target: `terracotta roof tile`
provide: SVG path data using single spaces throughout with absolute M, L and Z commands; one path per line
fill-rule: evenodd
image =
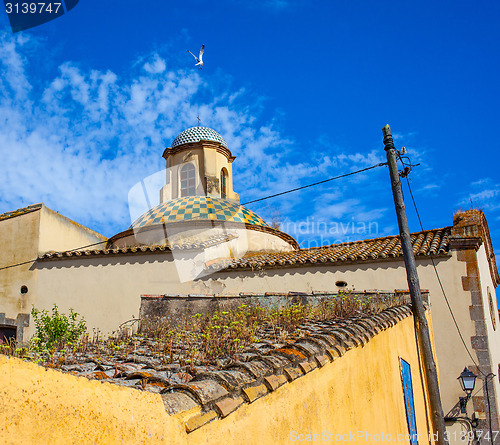
M 216 235 L 204 241 L 198 242 L 194 242 L 178 243 L 163 245 L 137 246 L 126 247 L 110 249 L 99 249 L 77 250 L 73 250 L 58 252 L 47 252 L 39 256 L 38 259 L 42 260 L 66 258 L 78 258 L 84 256 L 118 255 L 142 253 L 159 253 L 168 252 L 174 250 L 192 250 L 203 249 L 217 245 L 231 240 L 237 238 L 238 235 L 230 234 L 224 235 Z
M 319 247 L 297 250 L 289 252 L 270 253 L 229 260 L 225 260 L 222 264 L 225 270 L 238 268 L 247 269 L 256 269 L 304 265 L 309 264 L 327 263 L 334 264 L 380 260 L 402 256 L 401 244 L 398 235 L 386 237 Z M 413 233 L 410 237 L 414 254 L 418 257 L 449 255 L 449 238 L 451 231 L 451 227 L 442 228 Z M 221 263 L 209 265 L 207 268 L 220 269 Z
M 139 349 L 136 353 L 137 363 L 129 363 L 121 365 L 103 360 L 98 363 L 93 360 L 89 368 L 84 364 L 68 366 L 66 371 L 72 372 L 81 371 L 80 375 L 96 379 L 95 371 L 99 371 L 107 382 L 123 385 L 160 394 L 166 410 L 169 414 L 179 416 L 188 433 L 197 429 L 209 422 L 224 418 L 241 407 L 269 394 L 284 385 L 292 384 L 306 374 L 311 373 L 337 359 L 349 350 L 363 345 L 379 332 L 395 325 L 403 319 L 411 315 L 411 306 L 406 304 L 384 310 L 377 314 L 361 315 L 343 320 L 333 319 L 325 321 L 310 320 L 301 327 L 301 336 L 285 345 L 272 346 L 271 342 L 262 341 L 255 354 L 247 356 L 244 362 L 240 360 L 220 370 L 207 370 L 196 374 L 189 382 L 176 384 L 171 375 L 169 384 L 164 382 L 163 375 L 170 375 L 169 365 L 162 365 L 161 369 L 149 369 L 150 365 L 145 365 L 147 357 L 140 354 L 146 352 Z

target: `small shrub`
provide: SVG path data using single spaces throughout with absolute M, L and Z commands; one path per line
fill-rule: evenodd
M 69 315 L 59 312 L 58 306 L 55 303 L 50 315 L 46 309 L 41 311 L 33 307 L 31 314 L 34 320 L 36 330 L 32 342 L 37 350 L 49 350 L 53 348 L 58 348 L 62 347 L 68 343 L 73 343 L 77 341 L 86 330 L 86 325 L 83 316 L 79 320 L 80 315 L 71 309 Z

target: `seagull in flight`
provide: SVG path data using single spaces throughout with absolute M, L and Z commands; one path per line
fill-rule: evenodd
M 196 60 L 198 62 L 194 65 L 196 66 L 199 66 L 198 70 L 199 69 L 201 70 L 203 66 L 203 62 L 202 58 L 204 51 L 205 45 L 202 45 L 198 57 L 194 55 L 191 51 L 187 50 Z

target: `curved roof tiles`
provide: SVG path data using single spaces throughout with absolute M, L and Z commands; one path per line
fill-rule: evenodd
M 389 259 L 402 257 L 402 250 L 399 236 L 388 236 L 383 238 L 371 239 L 319 247 L 308 248 L 287 252 L 268 253 L 254 256 L 228 260 L 225 264 L 227 269 L 248 268 L 254 269 L 296 266 L 305 266 L 316 263 L 327 263 L 334 264 L 368 262 L 375 260 Z M 427 230 L 411 234 L 410 237 L 415 257 L 426 257 L 444 255 L 449 255 L 451 226 L 439 229 Z M 209 267 L 220 267 L 215 265 Z

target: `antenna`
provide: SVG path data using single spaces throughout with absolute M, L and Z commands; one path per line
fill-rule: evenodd
M 199 128 L 200 124 L 200 118 L 198 113 L 197 119 L 198 123 L 197 125 Z

